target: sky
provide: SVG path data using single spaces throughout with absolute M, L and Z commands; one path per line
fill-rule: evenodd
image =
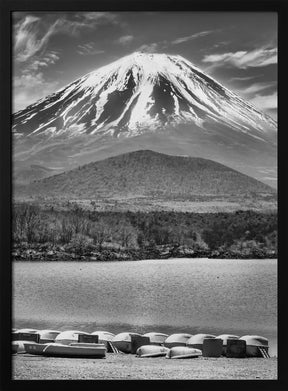
M 181 55 L 225 86 L 249 101 L 275 119 L 277 119 L 277 13 L 240 12 L 234 13 L 220 12 L 50 12 L 13 12 L 13 81 L 13 113 L 60 89 L 82 76 L 135 51 L 143 51 Z

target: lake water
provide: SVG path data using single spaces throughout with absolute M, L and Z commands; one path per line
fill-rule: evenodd
M 125 331 L 135 331 L 140 333 L 155 331 L 171 334 L 175 332 L 210 333 L 217 335 L 224 333 L 231 333 L 241 336 L 248 334 L 257 334 L 269 338 L 271 355 L 277 355 L 277 259 L 259 260 L 177 259 L 126 262 L 95 263 L 87 262 L 18 262 L 13 264 L 13 327 L 51 328 L 62 330 L 73 329 L 86 331 L 107 330 L 114 333 Z

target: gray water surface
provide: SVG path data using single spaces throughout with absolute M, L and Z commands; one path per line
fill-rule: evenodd
M 178 332 L 223 334 L 232 333 L 241 336 L 247 334 L 257 334 L 267 337 L 270 342 L 270 354 L 277 354 L 277 259 L 259 260 L 175 259 L 167 260 L 154 260 L 118 262 L 17 262 L 13 264 L 13 326 L 17 328 L 24 327 L 64 329 L 76 329 L 91 332 L 97 330 L 106 330 L 116 333 L 123 331 L 136 331 L 142 333 L 152 331 L 171 333 Z

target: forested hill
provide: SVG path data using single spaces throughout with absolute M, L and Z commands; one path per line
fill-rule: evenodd
M 195 195 L 209 196 L 218 195 L 231 198 L 252 194 L 257 195 L 271 195 L 276 194 L 274 189 L 259 181 L 221 164 L 207 159 L 167 155 L 147 150 L 142 150 L 116 156 L 88 164 L 64 173 L 40 180 L 18 190 L 18 194 L 48 196 L 79 199 L 94 199 L 98 197 L 112 198 L 135 197 L 157 197 L 163 199 L 175 199 L 179 198 L 188 200 Z

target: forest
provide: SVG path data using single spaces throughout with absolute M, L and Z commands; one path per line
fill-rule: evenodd
M 247 258 L 276 258 L 278 253 L 277 238 L 277 212 L 266 213 L 253 211 L 237 211 L 233 213 L 195 213 L 166 211 L 154 212 L 118 212 L 110 211 L 102 212 L 85 210 L 75 204 L 70 210 L 57 210 L 52 207 L 44 209 L 28 203 L 16 203 L 13 207 L 12 233 L 13 241 L 13 260 L 83 260 L 98 261 L 131 260 L 177 257 Z

